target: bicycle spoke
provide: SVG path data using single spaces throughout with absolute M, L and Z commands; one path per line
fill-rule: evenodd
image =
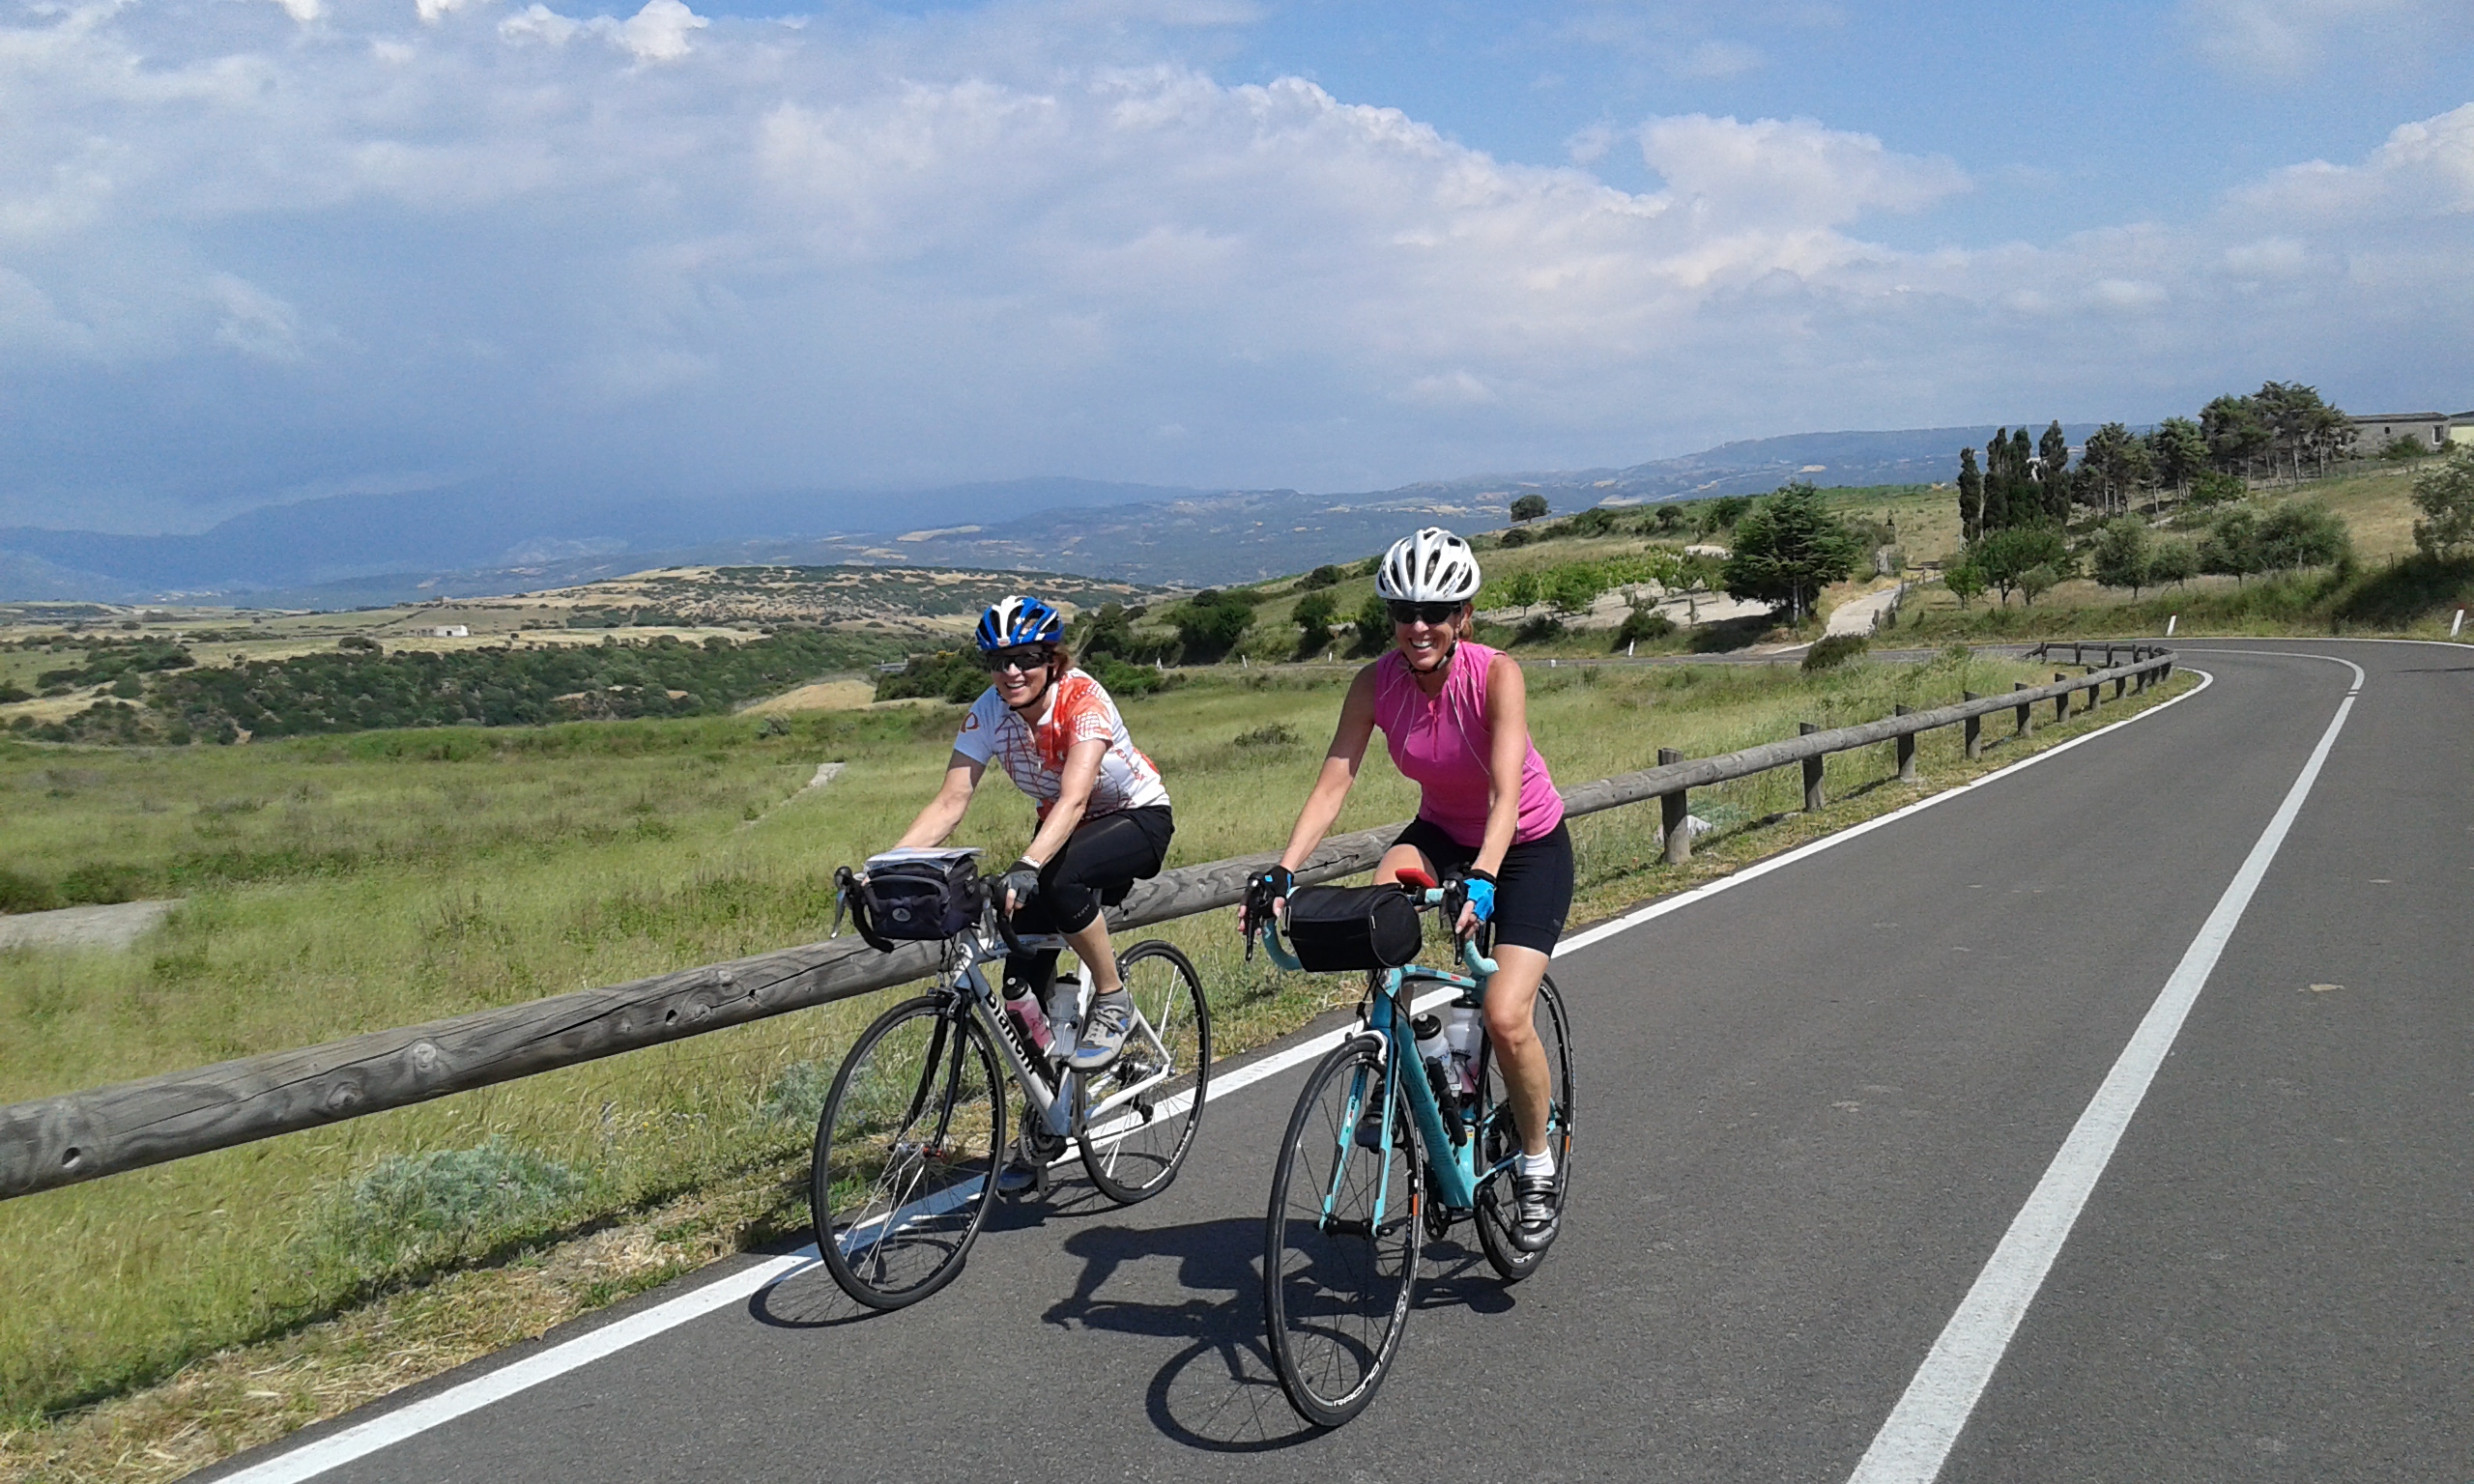
M 1167 1187 L 1189 1151 L 1207 1097 L 1210 1054 L 1210 1017 L 1197 973 L 1173 946 L 1155 940 L 1136 945 L 1119 961 L 1137 1014 L 1123 1057 L 1106 1072 L 1077 1078 L 1081 1156 L 1093 1183 L 1113 1200 L 1130 1205 Z

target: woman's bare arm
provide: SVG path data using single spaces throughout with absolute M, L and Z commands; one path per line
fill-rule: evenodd
M 930 848 L 941 844 L 960 823 L 985 768 L 985 763 L 972 759 L 958 750 L 951 754 L 947 773 L 937 791 L 897 843 L 897 848 Z

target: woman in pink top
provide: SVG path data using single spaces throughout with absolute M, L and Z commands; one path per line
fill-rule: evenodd
M 1553 1241 L 1560 1208 L 1560 1184 L 1547 1138 L 1550 1070 L 1532 1022 L 1535 997 L 1568 912 L 1574 884 L 1573 854 L 1561 799 L 1528 731 L 1524 674 L 1511 658 L 1467 639 L 1480 573 L 1468 543 L 1448 530 L 1430 527 L 1394 544 L 1378 571 L 1377 587 L 1394 620 L 1394 648 L 1355 676 L 1322 769 L 1278 865 L 1257 877 L 1283 902 L 1294 875 L 1329 831 L 1353 785 L 1374 728 L 1381 727 L 1394 764 L 1423 787 L 1420 813 L 1381 859 L 1373 880 L 1386 883 L 1414 869 L 1436 880 L 1457 870 L 1469 882 L 1469 900 L 1456 927 L 1463 934 L 1491 920 L 1498 972 L 1488 984 L 1483 1004 L 1486 1032 L 1506 1077 L 1525 1151 L 1514 1184 L 1520 1207 L 1515 1241 L 1533 1252 Z

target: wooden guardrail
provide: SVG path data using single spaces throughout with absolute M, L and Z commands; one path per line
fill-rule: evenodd
M 938 948 L 913 944 L 885 956 L 849 937 L 726 962 L 101 1088 L 0 1106 L 0 1200 L 532 1075 L 877 990 L 934 974 L 941 961 Z M 2153 645 L 2071 645 L 2081 676 L 1883 719 L 1694 760 L 1662 751 L 1659 765 L 1566 790 L 1567 814 L 1582 815 L 1654 799 L 1662 800 L 1666 857 L 1689 858 L 1687 792 L 1780 767 L 1802 767 L 1807 810 L 1823 808 L 1823 760 L 1830 754 L 1891 742 L 1902 778 L 1913 779 L 1914 737 L 1928 729 L 1964 725 L 1968 756 L 1980 754 L 1982 717 L 2014 710 L 2018 734 L 2032 730 L 2034 707 L 2051 700 L 2062 715 L 2082 691 L 2093 709 L 2106 683 L 2142 690 L 2171 674 L 2173 652 Z M 1136 928 L 1238 903 L 1247 878 L 1276 858 L 1268 853 L 1181 868 L 1140 884 L 1109 917 L 1113 928 Z M 1332 837 L 1316 851 L 1299 879 L 1319 882 L 1372 869 L 1401 825 Z M 2050 660 L 2060 645 L 2046 644 L 2028 652 Z M 2086 652 L 2102 647 L 2103 665 L 2088 664 Z

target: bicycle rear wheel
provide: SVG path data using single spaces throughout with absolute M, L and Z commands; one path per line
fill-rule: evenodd
M 1394 1133 L 1389 1156 L 1358 1146 L 1355 1136 L 1362 1110 L 1383 1076 L 1384 1040 L 1367 1034 L 1344 1043 L 1316 1066 L 1295 1106 L 1277 1162 L 1266 1227 L 1264 1296 L 1269 1345 L 1283 1388 L 1299 1414 L 1318 1426 L 1337 1427 L 1364 1411 L 1395 1357 L 1414 1293 L 1424 1235 L 1421 1213 L 1424 1162 L 1403 1097 L 1393 1099 Z
M 1118 1062 L 1105 1072 L 1076 1078 L 1084 1117 L 1079 1120 L 1081 1159 L 1094 1184 L 1113 1201 L 1130 1206 L 1169 1186 L 1193 1144 L 1205 1103 L 1211 1056 L 1210 1015 L 1199 976 L 1185 956 L 1166 941 L 1149 940 L 1136 945 L 1119 958 L 1120 971 L 1140 1017 Z M 1108 1100 L 1136 1088 L 1132 1099 L 1108 1107 Z
M 925 995 L 893 1007 L 866 1031 L 840 1068 L 820 1121 L 811 1172 L 811 1204 L 821 1258 L 839 1286 L 856 1301 L 879 1310 L 899 1308 L 930 1296 L 956 1276 L 995 1198 L 995 1172 L 1004 1148 L 1004 1086 L 985 1032 L 961 1004 Z
M 1545 1055 L 1551 1078 L 1549 1151 L 1554 1154 L 1560 1178 L 1557 1200 L 1558 1217 L 1568 1209 L 1570 1196 L 1574 1097 L 1568 1023 L 1559 994 L 1549 977 L 1541 983 L 1533 1006 L 1532 1022 Z M 1475 1218 L 1482 1247 L 1489 1263 L 1507 1282 L 1516 1282 L 1535 1272 L 1546 1254 L 1523 1250 L 1512 1238 L 1517 1213 L 1509 1170 L 1485 1182 L 1478 1193 Z M 1517 1155 L 1522 1147 L 1509 1100 L 1509 1090 L 1488 1042 L 1481 1048 L 1478 1121 L 1482 1169 Z

